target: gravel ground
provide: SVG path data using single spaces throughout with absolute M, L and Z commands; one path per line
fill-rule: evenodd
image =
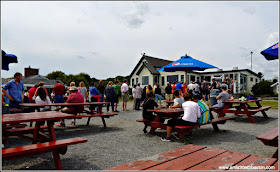
M 99 118 L 92 118 L 89 126 L 85 126 L 87 119 L 85 118 L 78 120 L 76 126 L 70 126 L 70 120 L 66 121 L 66 128 L 56 127 L 56 135 L 58 140 L 67 138 L 80 137 L 88 139 L 88 142 L 76 145 L 69 146 L 66 154 L 61 156 L 62 165 L 65 170 L 101 170 L 116 166 L 121 164 L 155 155 L 184 145 L 184 143 L 174 138 L 172 142 L 162 142 L 160 138 L 167 133 L 163 130 L 158 130 L 154 135 L 144 134 L 142 131 L 143 127 L 143 123 L 137 123 L 136 120 L 142 118 L 142 111 L 137 111 L 131 110 L 127 112 L 119 112 L 117 116 L 105 119 L 108 129 L 104 130 L 101 119 Z M 199 129 L 194 131 L 194 136 L 190 139 L 193 144 L 239 152 L 267 157 L 272 157 L 277 148 L 265 145 L 255 137 L 265 132 L 278 126 L 278 109 L 272 109 L 267 112 L 269 119 L 265 119 L 260 112 L 254 115 L 255 124 L 251 124 L 246 116 L 241 115 L 236 117 L 230 114 L 226 115 L 235 119 L 229 120 L 223 125 L 219 125 L 220 132 L 214 132 L 211 124 L 203 126 Z M 2 166 L 3 170 L 37 170 L 55 169 L 51 152 L 35 156 L 3 161 Z M 9 143 L 5 147 L 11 147 L 30 144 L 28 141 L 14 137 L 9 137 Z M 132 102 L 129 102 L 129 109 L 132 109 Z M 121 106 L 117 107 L 120 111 Z

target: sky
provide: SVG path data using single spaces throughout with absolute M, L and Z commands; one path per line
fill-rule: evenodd
M 279 60 L 268 61 L 259 53 L 263 50 L 278 42 L 279 42 L 279 1 L 263 2 L 259 1 L 237 2 L 201 1 L 197 2 L 187 1 L 170 2 L 166 1 L 143 2 L 127 1 L 117 2 L 99 1 L 57 1 L 42 2 L 38 1 L 15 2 L 1 1 L 1 49 L 10 54 L 15 54 L 18 58 L 18 63 L 9 65 L 10 71 L 0 71 L 3 78 L 11 77 L 16 72 L 24 73 L 24 67 L 39 68 L 40 75 L 46 75 L 51 72 L 59 70 L 67 74 L 77 74 L 81 72 L 87 73 L 92 77 L 103 79 L 120 75 L 125 76 L 130 74 L 142 56 L 141 53 L 151 56 L 174 61 L 178 59 L 186 53 L 193 58 L 203 61 L 224 70 L 230 70 L 234 67 L 241 69 L 251 69 L 251 50 L 253 54 L 253 72 L 263 72 L 265 79 L 271 79 L 279 76 Z

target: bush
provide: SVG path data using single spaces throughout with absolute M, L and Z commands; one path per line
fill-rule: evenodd
M 240 94 L 240 97 L 244 96 L 245 97 L 251 96 L 252 95 L 248 92 L 244 92 Z
M 262 81 L 256 84 L 252 87 L 252 93 L 257 96 L 268 95 L 273 96 L 274 92 L 273 93 L 273 88 L 269 86 L 273 85 L 272 84 L 271 82 L 266 81 Z

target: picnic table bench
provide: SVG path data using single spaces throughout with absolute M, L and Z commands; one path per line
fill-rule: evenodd
M 110 171 L 131 170 L 135 171 L 146 170 L 150 171 L 155 170 L 192 170 L 190 171 L 199 170 L 216 170 L 237 169 L 241 166 L 248 166 L 254 168 L 250 170 L 255 170 L 254 167 L 259 166 L 263 166 L 268 169 L 274 170 L 278 170 L 278 160 L 274 158 L 270 158 L 253 155 L 214 148 L 208 148 L 204 146 L 190 144 L 166 152 L 149 157 L 135 161 L 134 161 L 103 170 L 105 171 Z
M 173 108 L 169 109 L 167 108 L 164 108 L 160 109 L 150 109 L 146 111 L 149 112 L 153 112 L 157 115 L 156 116 L 154 121 L 150 121 L 146 119 L 140 119 L 136 121 L 139 122 L 143 122 L 145 126 L 151 126 L 150 134 L 153 134 L 156 128 L 166 129 L 167 125 L 159 122 L 159 121 L 162 117 L 167 119 L 170 118 L 178 118 L 184 112 L 181 108 L 180 110 L 178 109 Z M 224 124 L 226 121 L 227 120 L 231 118 L 227 117 L 222 117 L 214 119 L 212 115 L 211 113 L 211 122 L 204 124 L 199 124 L 192 126 L 186 126 L 178 125 L 180 126 L 175 126 L 174 131 L 177 132 L 178 135 L 181 141 L 182 140 L 184 139 L 184 133 L 187 133 L 192 131 L 192 128 L 204 125 L 211 124 L 213 125 L 214 131 L 219 131 L 219 129 L 217 124 Z
M 258 112 L 261 112 L 264 117 L 264 118 L 268 118 L 268 117 L 265 111 L 269 110 L 272 107 L 270 106 L 261 106 L 260 101 L 263 101 L 260 99 L 256 100 L 238 101 L 240 100 L 226 101 L 223 103 L 225 104 L 224 108 L 210 107 L 209 106 L 210 110 L 216 112 L 219 116 L 220 117 L 224 117 L 226 113 L 232 113 L 237 116 L 238 115 L 242 114 L 247 115 L 248 118 L 251 123 L 256 123 L 252 116 Z M 252 107 L 247 103 L 253 103 L 251 102 L 255 102 L 257 106 L 253 107 Z M 238 105 L 233 105 L 234 103 Z M 236 109 L 231 109 L 234 108 Z
M 47 112 L 23 113 L 16 114 L 2 115 L 2 124 L 15 124 L 25 122 L 29 122 L 33 121 L 36 122 L 35 127 L 25 128 L 9 129 L 3 128 L 2 132 L 4 136 L 7 136 L 15 134 L 22 138 L 27 139 L 32 141 L 32 145 L 26 145 L 17 147 L 9 148 L 2 149 L 2 154 L 3 160 L 7 160 L 12 159 L 19 158 L 27 156 L 32 156 L 38 154 L 42 154 L 48 152 L 53 152 L 53 157 L 56 169 L 62 169 L 62 167 L 59 154 L 65 154 L 67 150 L 67 146 L 80 143 L 83 143 L 87 141 L 87 139 L 79 138 L 75 138 L 60 140 L 56 140 L 56 137 L 53 125 L 54 125 L 54 122 L 63 119 L 71 119 L 74 115 L 62 113 L 60 112 L 51 111 Z M 44 134 L 39 130 L 46 128 L 43 124 L 44 121 L 47 121 L 47 127 L 49 136 Z M 24 136 L 22 131 L 33 131 L 33 137 Z M 44 143 L 36 143 L 38 142 L 46 142 Z
M 279 133 L 278 131 L 278 127 L 277 127 L 273 129 L 268 131 L 267 132 L 260 135 L 261 136 L 256 137 L 257 139 L 262 141 L 264 144 L 265 145 L 276 147 L 278 147 L 278 137 Z M 277 158 L 278 160 L 278 148 L 272 157 L 274 158 Z

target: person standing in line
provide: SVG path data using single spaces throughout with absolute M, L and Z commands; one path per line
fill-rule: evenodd
M 82 80 L 79 84 L 78 90 L 84 97 L 85 103 L 87 99 L 88 98 L 88 94 L 87 89 L 85 86 L 85 84 Z
M 177 83 L 173 82 L 172 89 L 172 93 L 173 95 L 176 89 L 176 84 Z
M 165 89 L 166 97 L 166 101 L 171 101 L 173 97 L 172 92 L 172 90 L 171 83 L 169 82 L 166 87 Z
M 189 94 L 191 92 L 192 94 L 195 88 L 194 83 L 196 82 L 191 81 L 191 83 L 187 86 Z
M 146 92 L 147 86 L 144 86 L 142 94 L 142 101 L 144 102 L 146 100 L 147 96 Z
M 208 80 L 207 82 L 204 78 L 203 81 L 201 85 L 202 91 L 203 101 L 205 101 L 208 100 L 206 101 L 210 100 L 209 93 L 209 85 Z
M 14 108 L 21 109 L 19 105 L 19 104 L 23 102 L 24 96 L 24 84 L 21 82 L 22 78 L 22 74 L 18 72 L 17 71 L 14 75 L 14 79 L 6 83 L 2 91 L 7 98 L 8 96 L 9 102 L 9 108 Z M 8 90 L 8 94 L 7 92 Z
M 136 88 L 135 93 L 136 101 L 135 110 L 139 110 L 140 108 L 141 101 L 143 90 L 140 86 L 140 84 L 139 82 Z
M 154 92 L 154 91 L 151 85 L 148 85 L 147 90 L 146 88 L 146 93 L 147 95 L 150 91 Z
M 30 88 L 28 94 L 29 92 L 28 97 L 30 103 L 35 103 L 35 99 L 34 101 L 33 98 L 37 89 L 39 86 L 39 84 L 35 84 L 34 86 Z
M 115 111 L 113 112 L 119 112 L 117 109 L 119 101 L 120 93 L 121 85 L 120 87 L 119 82 L 117 79 L 114 83 L 113 87 L 114 87 L 116 92 L 115 101 Z
M 101 96 L 100 101 L 103 102 L 104 102 L 104 94 L 105 88 L 103 84 L 103 81 L 101 80 L 100 79 L 99 84 L 97 88 Z
M 180 80 L 176 85 L 176 90 L 181 90 L 182 88 L 182 84 Z
M 135 110 L 136 100 L 136 94 L 135 96 L 136 92 L 136 88 L 135 90 L 136 86 L 137 85 L 134 85 L 132 90 L 133 102 L 133 110 Z
M 161 93 L 161 89 L 159 84 L 155 85 L 157 86 L 155 89 L 155 101 L 158 102 L 159 100 L 160 103 L 160 107 L 161 105 L 161 100 L 162 98 Z
M 116 112 L 114 110 L 114 103 L 116 95 L 116 93 L 115 88 L 111 85 L 113 85 L 113 82 L 111 81 L 109 81 L 108 86 L 106 88 L 104 94 L 105 92 L 107 103 L 108 101 L 110 104 L 108 104 L 107 105 L 107 112 L 109 112 L 109 109 L 110 105 L 111 104 L 112 109 L 112 112 Z
M 91 82 L 91 88 L 90 86 L 89 90 L 91 97 L 91 102 L 100 102 L 101 96 L 96 87 L 95 88 L 95 83 L 93 82 Z
M 199 94 L 200 91 L 199 86 L 197 82 L 193 82 L 194 86 L 194 91 L 193 89 L 194 93 Z
M 215 89 L 217 89 L 217 84 L 215 80 L 215 78 L 212 79 L 212 83 L 210 89 L 210 90 Z
M 186 88 L 187 88 L 186 82 L 184 82 L 182 86 L 182 93 L 184 94 L 186 92 Z
M 58 81 L 56 81 L 56 84 L 53 89 L 53 92 L 55 96 L 54 99 L 54 103 L 64 103 L 64 96 L 65 88 L 63 84 L 62 84 Z
M 127 80 L 125 79 L 124 78 L 124 83 L 122 84 L 121 89 L 123 100 L 123 111 L 128 111 L 127 108 L 127 103 L 129 99 L 129 89 L 127 84 Z

